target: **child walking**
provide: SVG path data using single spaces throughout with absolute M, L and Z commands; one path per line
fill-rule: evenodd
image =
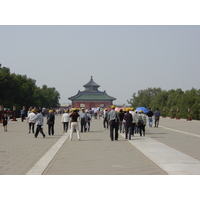
M 7 130 L 8 118 L 6 113 L 4 113 L 3 118 L 3 119 L 4 132 L 7 132 Z

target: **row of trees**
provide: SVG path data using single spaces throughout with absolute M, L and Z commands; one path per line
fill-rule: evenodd
M 59 93 L 53 86 L 53 88 L 49 88 L 45 85 L 42 86 L 42 88 L 36 86 L 36 81 L 30 78 L 29 77 L 28 79 L 26 75 L 19 75 L 12 73 L 10 73 L 10 69 L 5 67 L 1 68 L 0 69 L 0 105 L 3 105 L 5 109 L 6 107 L 11 109 L 11 111 L 13 106 L 16 106 L 17 110 L 21 110 L 24 105 L 27 109 L 31 106 L 42 107 L 58 107 L 59 105 L 60 94 Z
M 200 90 L 198 89 L 192 88 L 191 90 L 183 91 L 181 90 L 183 89 L 175 89 L 177 90 L 172 89 L 168 91 L 164 90 L 160 88 L 150 88 L 143 90 L 139 90 L 137 96 L 135 92 L 134 94 L 133 92 L 132 98 L 128 102 L 133 108 L 140 107 L 152 108 L 154 111 L 157 107 L 160 110 L 162 115 L 164 114 L 164 107 L 166 110 L 166 116 L 171 117 L 172 113 L 172 107 L 175 111 L 176 115 L 179 115 L 180 118 L 184 118 L 187 119 L 188 117 L 188 109 L 189 107 L 191 111 L 189 116 L 193 119 L 199 120 L 200 118 Z M 179 111 L 180 112 L 176 112 L 178 107 Z

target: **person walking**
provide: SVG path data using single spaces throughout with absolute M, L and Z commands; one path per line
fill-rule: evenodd
M 130 134 L 134 136 L 135 128 L 137 120 L 137 115 L 135 110 L 133 109 L 135 108 L 130 108 L 132 109 L 128 112 L 132 115 L 132 134 Z
M 148 126 L 151 127 L 152 127 L 153 122 L 152 124 L 153 121 L 152 120 L 153 113 L 151 109 L 152 108 L 149 108 L 149 112 L 147 113 L 148 119 Z
M 35 119 L 35 112 L 34 114 L 35 110 L 33 108 L 29 113 L 27 119 L 27 123 L 29 123 L 29 133 L 31 133 L 31 129 L 33 134 L 34 132 L 34 128 L 35 122 L 34 117 Z
M 90 132 L 88 131 L 90 131 L 90 127 L 91 117 L 88 111 L 87 112 L 87 116 L 88 118 L 86 124 L 86 131 Z
M 155 126 L 153 126 L 158 128 L 160 116 L 160 112 L 158 108 L 157 108 L 155 112 L 154 113 L 155 122 Z
M 43 136 L 44 139 L 46 136 L 44 133 L 42 128 L 43 124 L 43 116 L 40 109 L 37 111 L 35 110 L 36 117 L 35 115 L 34 120 L 37 122 L 35 123 L 37 127 L 36 130 L 35 137 L 36 139 L 39 133 L 40 132 Z
M 86 113 L 84 108 L 81 109 L 82 111 L 80 115 L 81 119 L 81 132 L 86 132 L 86 124 L 88 120 L 88 118 L 87 113 Z
M 118 138 L 118 134 L 119 120 L 119 115 L 117 111 L 115 111 L 115 107 L 113 104 L 111 107 L 112 110 L 111 110 L 108 115 L 108 119 L 110 127 L 110 138 L 112 142 L 114 139 L 113 131 L 114 132 L 115 130 L 115 139 L 117 142 Z
M 68 131 L 69 121 L 70 117 L 69 119 L 69 110 L 65 110 L 63 116 L 62 114 L 61 123 L 63 123 L 63 133 Z
M 105 130 L 107 128 L 108 130 L 108 110 L 106 107 L 103 114 L 103 124 Z
M 135 110 L 136 124 L 135 123 L 134 133 L 137 134 L 139 133 L 139 128 L 137 123 L 138 119 L 138 115 L 139 115 L 137 111 L 138 110 Z
M 131 140 L 132 128 L 132 124 L 133 118 L 131 113 L 129 113 L 129 110 L 131 109 L 127 108 L 126 109 L 126 115 L 124 115 L 124 119 L 125 129 L 125 139 L 127 139 Z
M 48 134 L 50 135 L 54 135 L 54 128 L 55 120 L 55 116 L 53 112 L 53 110 L 49 110 L 49 113 L 47 117 L 48 130 Z
M 8 118 L 7 113 L 5 112 L 2 117 L 2 121 L 4 129 L 4 132 L 7 132 Z
M 21 122 L 23 122 L 25 118 L 25 109 L 23 108 L 20 112 L 21 118 Z
M 143 133 L 143 136 L 145 136 L 145 132 L 146 120 L 146 115 L 142 113 L 144 112 L 141 110 L 140 110 L 137 121 L 138 126 L 140 134 L 141 137 Z
M 124 117 L 124 113 L 122 109 L 120 109 L 119 114 L 119 120 L 120 118 L 119 127 L 120 133 L 123 132 L 124 134 L 124 125 L 123 121 Z
M 74 108 L 72 113 L 70 114 L 71 122 L 70 137 L 70 141 L 72 140 L 73 136 L 73 131 L 76 130 L 78 140 L 81 140 L 79 130 L 78 119 L 80 116 L 78 113 L 78 109 L 76 108 Z

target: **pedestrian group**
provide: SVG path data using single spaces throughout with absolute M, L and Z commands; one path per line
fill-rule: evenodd
M 154 117 L 154 127 L 158 127 L 159 123 L 160 116 L 160 112 L 158 107 L 154 113 L 152 111 L 150 107 L 145 115 L 141 109 L 138 113 L 134 108 L 128 108 L 124 111 L 120 108 L 119 112 L 115 110 L 115 106 L 113 104 L 108 111 L 108 108 L 99 110 L 94 113 L 90 109 L 89 111 L 84 108 L 78 109 L 79 108 L 74 108 L 70 110 L 69 109 L 65 110 L 61 118 L 61 122 L 63 125 L 63 132 L 70 132 L 70 142 L 73 138 L 73 133 L 76 132 L 78 140 L 81 140 L 80 132 L 90 131 L 90 124 L 93 115 L 96 120 L 97 118 L 97 113 L 99 117 L 103 119 L 103 125 L 104 129 L 110 128 L 110 137 L 111 141 L 118 140 L 118 131 L 121 133 L 125 133 L 125 139 L 131 140 L 131 137 L 135 134 L 140 134 L 140 136 L 145 136 L 145 129 L 147 122 L 149 127 L 153 127 L 153 115 Z M 41 133 L 44 139 L 46 136 L 43 131 L 44 120 L 43 119 L 44 115 L 41 109 L 29 109 L 27 118 L 26 119 L 29 125 L 28 128 L 28 132 L 33 133 L 35 138 L 37 138 L 39 133 Z M 48 134 L 53 136 L 54 134 L 55 115 L 53 109 L 50 109 L 46 114 L 48 129 Z M 2 117 L 4 130 L 6 133 L 8 122 L 8 115 L 6 111 L 5 111 Z M 25 118 L 25 111 L 23 108 L 20 112 L 21 116 L 21 121 L 23 122 Z M 36 132 L 34 130 L 36 124 Z M 80 127 L 81 130 L 79 130 L 79 123 Z

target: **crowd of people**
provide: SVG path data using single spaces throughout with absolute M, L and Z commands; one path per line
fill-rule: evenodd
M 154 127 L 158 127 L 159 123 L 160 113 L 158 107 L 154 113 L 152 112 L 151 108 L 149 108 L 147 113 L 144 113 L 143 110 L 137 111 L 133 108 L 128 108 L 124 111 L 121 109 L 117 112 L 114 105 L 112 105 L 111 108 L 112 109 L 109 113 L 108 108 L 104 109 L 103 118 L 103 127 L 108 129 L 109 125 L 110 127 L 110 137 L 111 141 L 116 140 L 118 140 L 118 131 L 125 133 L 125 139 L 127 139 L 131 140 L 131 136 L 133 136 L 139 132 L 140 136 L 145 136 L 145 127 L 148 121 L 149 128 L 153 126 L 153 115 L 155 120 Z
M 159 123 L 160 113 L 158 109 L 153 113 L 150 107 L 147 113 L 144 113 L 143 110 L 138 111 L 133 108 L 128 108 L 124 111 L 121 109 L 118 111 L 115 110 L 115 106 L 113 104 L 110 108 L 100 109 L 95 110 L 95 111 L 91 109 L 87 110 L 84 108 L 63 109 L 61 113 L 57 110 L 51 109 L 42 109 L 30 108 L 28 112 L 26 118 L 26 113 L 24 108 L 20 111 L 21 117 L 21 121 L 26 120 L 29 124 L 28 128 L 28 132 L 33 133 L 35 138 L 37 138 L 39 133 L 41 133 L 44 139 L 46 136 L 43 131 L 44 119 L 42 118 L 46 117 L 46 122 L 48 126 L 48 135 L 54 135 L 55 115 L 62 113 L 61 122 L 63 125 L 63 132 L 70 132 L 70 141 L 73 137 L 73 132 L 76 132 L 78 140 L 81 140 L 80 132 L 90 131 L 90 123 L 93 116 L 95 120 L 96 119 L 102 119 L 104 129 L 110 128 L 110 137 L 111 141 L 118 140 L 118 132 L 125 133 L 125 139 L 131 140 L 131 137 L 135 134 L 140 134 L 140 136 L 145 136 L 145 129 L 147 122 L 149 127 L 153 127 L 153 117 L 154 119 L 154 127 L 158 127 Z M 7 126 L 9 119 L 9 115 L 5 111 L 2 118 L 3 122 L 4 131 L 7 131 Z M 36 125 L 36 130 L 34 129 Z M 80 130 L 78 129 L 80 125 Z
M 63 125 L 63 132 L 70 132 L 70 140 L 72 140 L 73 136 L 73 132 L 75 132 L 76 130 L 78 140 L 81 140 L 80 136 L 80 132 L 83 132 L 90 131 L 90 127 L 91 115 L 92 114 L 87 111 L 87 113 L 84 108 L 80 109 L 75 108 L 70 110 L 68 109 L 63 110 L 63 113 L 61 118 L 61 122 Z M 46 122 L 48 126 L 48 134 L 53 136 L 54 134 L 55 115 L 57 115 L 57 111 L 56 113 L 54 109 L 49 109 L 47 114 L 46 109 L 45 111 L 45 115 L 43 111 L 43 114 L 41 109 L 33 109 L 29 110 L 28 115 L 26 119 L 29 124 L 29 133 L 34 133 L 34 125 L 36 125 L 35 139 L 38 135 L 40 132 L 43 136 L 44 139 L 46 136 L 43 131 L 43 126 L 44 122 L 43 118 L 45 117 L 47 118 Z M 79 121 L 81 126 L 81 131 L 79 131 Z

